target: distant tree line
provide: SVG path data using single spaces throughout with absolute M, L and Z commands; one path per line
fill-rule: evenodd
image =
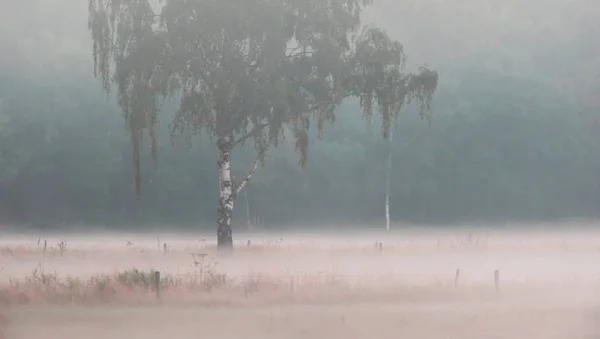
M 392 190 L 392 219 L 397 222 L 432 223 L 543 220 L 597 217 L 600 200 L 600 134 L 590 132 L 590 124 L 580 118 L 581 109 L 551 85 L 531 78 L 504 75 L 499 72 L 473 69 L 459 73 L 450 84 L 441 84 L 434 104 L 436 115 L 431 127 L 410 112 L 402 113 L 394 139 Z M 158 147 L 158 168 L 154 170 L 147 140 L 143 142 L 141 161 L 144 168 L 142 200 L 136 203 L 132 181 L 132 165 L 130 141 L 116 105 L 105 97 L 90 78 L 79 74 L 53 74 L 21 76 L 18 71 L 0 69 L 0 219 L 2 223 L 47 228 L 71 225 L 85 227 L 89 225 L 127 228 L 155 224 L 214 229 L 218 183 L 215 168 L 216 151 L 202 138 L 194 139 L 191 149 L 180 143 L 172 147 L 168 135 L 169 108 L 159 124 Z M 317 140 L 315 132 L 309 135 L 310 159 L 305 169 L 298 166 L 293 141 L 288 139 L 267 157 L 265 166 L 247 186 L 249 218 L 265 227 L 280 228 L 301 224 L 383 224 L 386 151 L 377 120 L 365 127 L 356 103 L 349 101 L 340 106 L 336 125 L 325 125 L 324 140 Z M 240 162 L 231 169 L 234 176 L 241 177 L 255 158 L 252 147 L 246 146 L 237 150 Z M 241 195 L 235 213 L 234 228 L 246 228 L 247 219 L 245 195 Z M 406 141 L 422 133 L 409 147 L 402 147 Z

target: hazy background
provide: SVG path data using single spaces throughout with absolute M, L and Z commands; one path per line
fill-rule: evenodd
M 597 115 L 600 108 L 600 2 L 583 0 L 422 0 L 416 1 L 382 0 L 367 14 L 367 21 L 382 27 L 405 45 L 410 68 L 425 63 L 440 72 L 440 87 L 435 99 L 433 124 L 429 127 L 409 108 L 403 113 L 394 141 L 392 188 L 392 221 L 429 224 L 553 221 L 568 219 L 595 219 L 600 213 L 600 136 Z M 87 0 L 1 0 L 0 11 L 0 224 L 43 228 L 77 225 L 138 228 L 151 224 L 167 224 L 177 227 L 214 229 L 218 186 L 214 147 L 198 138 L 191 149 L 180 145 L 172 149 L 168 134 L 169 117 L 175 107 L 168 107 L 162 119 L 158 170 L 153 170 L 148 146 L 142 158 L 142 202 L 136 206 L 132 178 L 131 148 L 120 112 L 114 100 L 107 100 L 92 73 L 91 46 L 87 24 Z M 307 169 L 299 168 L 291 143 L 269 153 L 266 168 L 260 170 L 237 201 L 233 229 L 246 228 L 248 214 L 263 227 L 283 229 L 295 225 L 353 225 L 364 224 L 384 226 L 384 178 L 387 152 L 377 121 L 367 127 L 356 104 L 347 101 L 335 125 L 326 129 L 324 140 L 311 143 Z M 243 175 L 254 157 L 253 149 L 240 148 L 233 164 L 234 174 Z M 419 134 L 415 142 L 402 146 Z

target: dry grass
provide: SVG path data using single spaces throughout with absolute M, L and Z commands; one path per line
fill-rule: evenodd
M 158 242 L 155 236 L 107 236 L 27 239 L 6 239 L 0 243 L 0 303 L 8 317 L 10 338 L 62 338 L 84 335 L 72 329 L 97 320 L 112 328 L 110 333 L 98 328 L 84 334 L 90 338 L 139 336 L 134 319 L 143 316 L 154 324 L 144 331 L 143 337 L 154 338 L 159 325 L 172 331 L 171 337 L 190 338 L 190 329 L 201 326 L 213 337 L 236 336 L 231 328 L 218 328 L 217 323 L 226 321 L 218 310 L 224 308 L 241 319 L 228 319 L 240 326 L 246 338 L 303 338 L 307 337 L 362 338 L 368 329 L 381 331 L 383 338 L 393 338 L 400 328 L 407 338 L 433 338 L 443 330 L 446 337 L 478 338 L 495 328 L 499 333 L 487 337 L 514 338 L 514 333 L 529 333 L 528 338 L 548 338 L 535 333 L 535 329 L 549 333 L 541 322 L 552 322 L 553 337 L 562 338 L 561 331 L 575 327 L 591 330 L 590 315 L 599 304 L 593 296 L 600 277 L 597 261 L 600 236 L 591 233 L 521 234 L 465 234 L 459 235 L 436 234 L 395 237 L 367 236 L 339 239 L 305 236 L 240 239 L 233 257 L 218 258 L 212 242 L 164 234 Z M 131 310 L 129 316 L 109 319 L 92 312 L 100 306 L 106 310 Z M 155 296 L 154 270 L 160 271 L 160 301 Z M 500 269 L 500 292 L 494 289 L 493 272 Z M 472 329 L 460 330 L 446 326 L 452 320 Z M 519 326 L 528 328 L 512 333 L 502 331 Z M 457 267 L 462 270 L 456 287 L 454 279 Z M 163 312 L 145 314 L 158 305 Z M 584 338 L 573 331 L 569 338 Z M 168 252 L 164 253 L 163 241 L 168 244 Z M 268 312 L 270 321 L 259 316 Z M 273 314 L 289 314 L 283 318 Z
M 383 299 L 390 297 L 402 297 L 405 301 L 414 299 L 418 296 L 421 301 L 430 300 L 434 301 L 464 294 L 465 289 L 457 290 L 447 283 L 438 280 L 426 285 L 406 283 L 399 278 L 388 274 L 352 278 L 328 272 L 282 275 L 256 272 L 232 277 L 218 271 L 218 264 L 213 260 L 208 260 L 200 263 L 195 261 L 193 272 L 179 275 L 161 274 L 158 287 L 160 298 L 156 295 L 157 282 L 154 269 L 142 270 L 134 268 L 111 274 L 100 274 L 85 278 L 74 276 L 60 276 L 55 273 L 46 272 L 42 264 L 38 264 L 28 277 L 20 279 L 10 279 L 8 284 L 0 288 L 0 302 L 4 305 L 74 304 L 89 305 L 107 304 L 120 305 L 164 303 L 185 301 L 206 305 L 222 304 L 227 305 L 258 305 L 316 301 L 325 302 L 332 302 L 344 300 Z M 491 286 L 478 286 L 470 285 L 468 291 L 470 295 L 493 291 Z

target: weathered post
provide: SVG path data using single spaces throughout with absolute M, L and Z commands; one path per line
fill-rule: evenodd
M 161 296 L 160 285 L 160 271 L 155 271 L 154 274 L 154 280 L 156 296 L 157 300 L 160 300 Z
M 456 289 L 458 282 L 458 281 L 460 274 L 460 270 L 461 269 L 457 268 L 455 274 L 454 286 Z
M 499 291 L 499 271 L 497 268 L 494 272 L 494 279 L 495 287 L 496 291 Z

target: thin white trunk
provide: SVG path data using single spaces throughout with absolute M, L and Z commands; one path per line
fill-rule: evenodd
M 256 172 L 258 169 L 260 160 L 260 156 L 259 158 L 258 154 L 249 172 L 243 180 L 234 188 L 233 193 L 235 195 L 239 194 L 239 193 L 247 184 L 252 177 Z
M 390 231 L 391 227 L 390 208 L 391 182 L 392 163 L 393 137 L 394 130 L 391 128 L 388 143 L 388 153 L 386 173 L 385 184 L 385 208 L 386 226 L 386 230 Z M 417 140 L 423 133 L 418 133 L 412 138 L 408 141 L 397 148 L 396 150 L 402 150 L 409 146 Z
M 248 194 L 246 190 L 244 193 L 244 194 L 246 205 L 246 210 L 247 226 L 248 230 L 251 230 L 252 228 L 252 224 L 251 220 L 249 203 Z
M 393 133 L 393 129 L 390 129 L 390 133 L 388 143 L 388 152 L 386 173 L 385 186 L 385 207 L 386 229 L 388 231 L 390 231 L 390 202 L 391 180 L 392 158 L 392 151 Z

